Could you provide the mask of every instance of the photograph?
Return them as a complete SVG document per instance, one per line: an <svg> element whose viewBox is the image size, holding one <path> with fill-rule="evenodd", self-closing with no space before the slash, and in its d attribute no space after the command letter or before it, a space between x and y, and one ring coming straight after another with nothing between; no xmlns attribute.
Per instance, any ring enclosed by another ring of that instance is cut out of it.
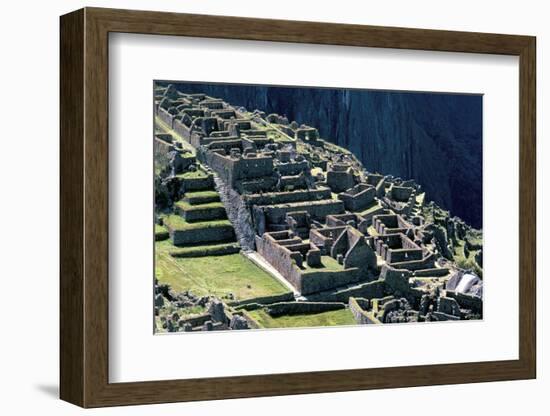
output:
<svg viewBox="0 0 550 416"><path fill-rule="evenodd" d="M550 28L546 4L536 0L445 3L434 0L378 2L218 1L22 1L2 3L4 137L2 151L4 295L0 306L9 332L0 345L2 388L0 415L203 416L336 416L344 411L377 415L514 416L550 414L550 359L543 359L550 341L550 308L543 301L550 292L549 236L550 152L541 104L550 102Z"/></svg>
<svg viewBox="0 0 550 416"><path fill-rule="evenodd" d="M230 330L259 330L380 324L473 321L483 320L483 94L344 88L190 82L183 80L157 80L153 82L154 225L154 276L151 285L155 334Z"/></svg>

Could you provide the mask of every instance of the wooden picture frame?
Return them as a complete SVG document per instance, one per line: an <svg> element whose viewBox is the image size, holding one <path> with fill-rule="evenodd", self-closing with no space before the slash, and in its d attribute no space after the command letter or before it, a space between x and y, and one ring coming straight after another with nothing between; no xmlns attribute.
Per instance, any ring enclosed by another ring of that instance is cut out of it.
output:
<svg viewBox="0 0 550 416"><path fill-rule="evenodd" d="M83 407L91 407L346 391L369 389L526 379L536 378L536 239L535 58L535 37L523 36L291 21L92 8L86 8L62 16L60 21L61 105L60 234L60 395L62 399ZM108 35L113 32L286 42L511 55L519 56L520 172L520 193L519 342L519 359L515 360L298 373L123 383L109 383L108 374L108 116Z"/></svg>

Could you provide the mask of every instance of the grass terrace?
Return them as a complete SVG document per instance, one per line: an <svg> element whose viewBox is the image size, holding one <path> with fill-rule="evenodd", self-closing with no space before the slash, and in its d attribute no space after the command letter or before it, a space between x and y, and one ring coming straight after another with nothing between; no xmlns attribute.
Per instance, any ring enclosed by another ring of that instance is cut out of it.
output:
<svg viewBox="0 0 550 416"><path fill-rule="evenodd" d="M206 178L208 177L208 173L207 173L201 169L197 169L196 171L191 171L176 175L177 178L184 179L199 179Z"/></svg>
<svg viewBox="0 0 550 416"><path fill-rule="evenodd" d="M224 208L224 207L223 203L219 202L211 202L199 204L191 204L184 200L182 200L175 203L175 205L179 208L185 211L202 210L215 209Z"/></svg>
<svg viewBox="0 0 550 416"><path fill-rule="evenodd" d="M231 223L228 219L221 220L198 222L188 222L182 217L178 215L173 214L165 217L164 222L168 228L178 231L197 230L208 228L213 228L232 227Z"/></svg>
<svg viewBox="0 0 550 416"><path fill-rule="evenodd" d="M164 226L157 224L155 224L155 233L158 233L167 232L167 230Z"/></svg>
<svg viewBox="0 0 550 416"><path fill-rule="evenodd" d="M155 243L155 273L159 282L169 284L174 290L179 291L189 290L198 296L209 295L223 297L233 292L236 300L240 300L263 296L267 296L284 293L288 291L280 282L239 253L220 256L194 257L188 258L174 258L170 254L175 248L168 240Z"/></svg>
<svg viewBox="0 0 550 416"><path fill-rule="evenodd" d="M169 238L169 233L166 227L162 226L158 224L155 224L155 240L158 241L165 240Z"/></svg>
<svg viewBox="0 0 550 416"><path fill-rule="evenodd" d="M220 200L219 194L215 191L198 191L194 192L185 192L184 199L192 205L209 203L212 202L219 202Z"/></svg>
<svg viewBox="0 0 550 416"><path fill-rule="evenodd" d="M248 312L249 315L259 323L262 327L267 328L312 327L343 325L358 325L347 307L346 309L331 311L314 314L292 315L286 315L278 317L271 317L264 309L260 309Z"/></svg>
<svg viewBox="0 0 550 416"><path fill-rule="evenodd" d="M183 200L175 203L176 211L181 214L187 222L192 222L215 221L228 218L224 206L221 202L213 202L196 205L190 205L187 201Z"/></svg>
<svg viewBox="0 0 550 416"><path fill-rule="evenodd" d="M217 255L215 256L238 253L240 250L240 246L236 243L225 243L223 244L217 244L205 245L182 247L175 247L168 253L173 257L199 257L210 256Z"/></svg>

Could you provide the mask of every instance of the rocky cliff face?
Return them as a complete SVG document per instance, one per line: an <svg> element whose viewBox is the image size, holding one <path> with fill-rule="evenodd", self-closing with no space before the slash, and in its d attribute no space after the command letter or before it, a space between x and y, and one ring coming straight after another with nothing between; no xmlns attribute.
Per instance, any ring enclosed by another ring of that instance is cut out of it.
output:
<svg viewBox="0 0 550 416"><path fill-rule="evenodd" d="M226 100L234 105L285 115L291 120L318 128L322 137L352 151L363 163L368 170L416 180L426 192L428 198L476 228L482 228L482 97L477 95L441 94L332 89L328 88L293 88L219 84L177 83L177 89L186 92L201 92Z"/></svg>

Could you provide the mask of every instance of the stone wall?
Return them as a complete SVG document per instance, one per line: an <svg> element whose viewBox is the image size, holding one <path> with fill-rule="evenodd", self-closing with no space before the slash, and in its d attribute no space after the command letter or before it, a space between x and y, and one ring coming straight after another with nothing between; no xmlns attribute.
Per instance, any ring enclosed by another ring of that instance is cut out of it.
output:
<svg viewBox="0 0 550 416"><path fill-rule="evenodd" d="M233 227L229 225L214 227L206 227L199 230L195 229L178 230L170 228L170 227L167 223L166 225L169 231L172 242L175 246L202 243L214 242L233 241L235 237Z"/></svg>
<svg viewBox="0 0 550 416"><path fill-rule="evenodd" d="M293 161L286 163L279 163L275 165L277 169L281 175L296 175L309 169L309 164L306 159L302 161Z"/></svg>
<svg viewBox="0 0 550 416"><path fill-rule="evenodd" d="M251 205L262 205L279 204L296 202L307 201L314 201L322 199L327 199L331 198L331 190L328 188L320 188L322 189L301 190L273 193L268 193L247 195L244 197L247 203Z"/></svg>
<svg viewBox="0 0 550 416"><path fill-rule="evenodd" d="M175 206L176 207L175 211L183 217L187 222L204 221L223 219L227 218L227 215L224 206L217 207L201 208L193 205L190 209L184 209L176 203Z"/></svg>
<svg viewBox="0 0 550 416"><path fill-rule="evenodd" d="M306 211L314 219L323 221L327 215L343 213L345 209L342 201L334 200L324 200L320 201L311 201L295 203L270 205L262 207L269 223L284 223L286 214L289 212L298 211Z"/></svg>
<svg viewBox="0 0 550 416"><path fill-rule="evenodd" d="M332 289L361 281L363 277L357 268L351 268L349 269L334 271L323 270L317 271L310 271L300 275L300 291L303 295L307 295Z"/></svg>
<svg viewBox="0 0 550 416"><path fill-rule="evenodd" d="M298 267L301 266L302 258L301 253L294 253L286 247L279 244L271 237L264 233L263 237L256 236L256 251L263 257L280 273L300 292L301 290L301 273Z"/></svg>
<svg viewBox="0 0 550 416"><path fill-rule="evenodd" d="M371 185L360 183L345 192L339 194L338 198L343 201L347 210L352 211L361 211L371 205L374 200L376 192L375 188Z"/></svg>
<svg viewBox="0 0 550 416"><path fill-rule="evenodd" d="M415 270L413 274L414 277L440 277L445 276L450 273L448 268L441 267L437 267L435 268L423 269Z"/></svg>
<svg viewBox="0 0 550 416"><path fill-rule="evenodd" d="M394 249L389 251L387 258L387 260L390 264L403 262L421 260L423 257L423 250L419 248L417 249Z"/></svg>
<svg viewBox="0 0 550 416"><path fill-rule="evenodd" d="M352 173L348 171L339 171L329 170L327 173L327 184L332 190L332 191L337 193L342 192L354 186L356 182Z"/></svg>
<svg viewBox="0 0 550 416"><path fill-rule="evenodd" d="M228 218L229 218L234 228L236 236L243 250L254 250L255 246L255 231L249 209L239 193L220 178L217 175L214 179L215 183L215 187L226 209Z"/></svg>
<svg viewBox="0 0 550 416"><path fill-rule="evenodd" d="M181 178L182 186L184 191L196 191L213 189L214 185L214 180L212 175L207 175L206 177L192 178Z"/></svg>
<svg viewBox="0 0 550 416"><path fill-rule="evenodd" d="M349 309L357 323L362 325L365 324L380 324L381 322L371 313L365 310L365 308L360 303L364 303L368 304L370 300L363 298L359 298L349 297Z"/></svg>
<svg viewBox="0 0 550 416"><path fill-rule="evenodd" d="M367 299L380 298L384 296L386 289L386 284L384 280L379 279L369 282L360 284L347 288L328 291L315 294L308 296L308 300L314 300L336 302L345 302L347 303L350 297L362 297Z"/></svg>
<svg viewBox="0 0 550 416"><path fill-rule="evenodd" d="M266 305L279 302L294 301L294 296L293 292L286 292L281 294L268 296L258 297L246 299L238 301L229 302L228 305L236 307L241 306L246 304L255 303L262 305Z"/></svg>
<svg viewBox="0 0 550 416"><path fill-rule="evenodd" d="M446 293L447 297L455 299L462 308L469 309L475 312L480 313L482 312L482 298L475 296L449 290L447 290Z"/></svg>
<svg viewBox="0 0 550 416"><path fill-rule="evenodd" d="M235 158L208 150L202 153L207 163L224 181L234 187L237 180L256 178L273 175L273 157L262 156L241 158Z"/></svg>
<svg viewBox="0 0 550 416"><path fill-rule="evenodd" d="M423 260L424 253L422 249L401 232L397 234L389 234L375 237L375 247L378 254L386 261L391 264L401 264L401 268L410 268L403 265L405 263L410 263L416 266L415 269L421 266L413 262L415 262Z"/></svg>
<svg viewBox="0 0 550 416"><path fill-rule="evenodd" d="M340 226L334 227L329 227L318 229L311 229L309 236L310 242L316 245L321 251L323 255L331 255L331 250L335 240L345 231L345 226Z"/></svg>
<svg viewBox="0 0 550 416"><path fill-rule="evenodd" d="M373 225L378 234L383 235L388 234L403 233L413 226L402 218L402 216L394 214L386 214L384 215L376 215L373 219Z"/></svg>
<svg viewBox="0 0 550 416"><path fill-rule="evenodd" d="M159 108L158 112L158 116L168 127L173 128L173 124L174 116L169 113L163 108Z"/></svg>
<svg viewBox="0 0 550 416"><path fill-rule="evenodd" d="M391 263L392 266L401 269L407 269L412 271L433 268L435 261L435 255L430 253L424 257L420 260L415 260L411 261Z"/></svg>
<svg viewBox="0 0 550 416"><path fill-rule="evenodd" d="M178 134L188 141L190 141L190 137L191 133L190 132L190 128L183 123L179 120L178 121L177 119L173 121L173 130L177 132Z"/></svg>
<svg viewBox="0 0 550 416"><path fill-rule="evenodd" d="M345 303L325 302L314 302L300 301L298 302L285 302L275 303L268 306L267 311L269 315L275 317L285 315L295 315L319 313L336 310L346 309Z"/></svg>
<svg viewBox="0 0 550 416"><path fill-rule="evenodd" d="M381 271L380 278L384 280L387 286L394 291L400 292L404 294L408 293L410 289L409 280L412 274L409 270L397 269L384 264Z"/></svg>
<svg viewBox="0 0 550 416"><path fill-rule="evenodd" d="M391 197L395 200L401 202L405 202L409 201L409 199L414 193L414 188L393 185L391 189Z"/></svg>

